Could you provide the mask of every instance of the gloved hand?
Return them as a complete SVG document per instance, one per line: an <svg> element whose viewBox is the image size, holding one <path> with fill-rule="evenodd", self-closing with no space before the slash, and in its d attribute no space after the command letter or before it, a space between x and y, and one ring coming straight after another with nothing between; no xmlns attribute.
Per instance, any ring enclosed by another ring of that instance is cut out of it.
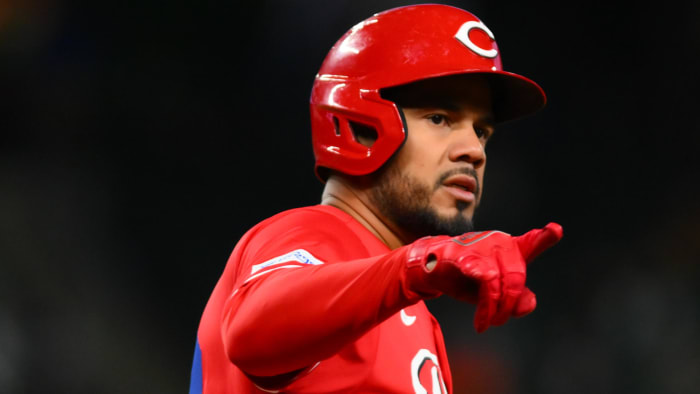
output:
<svg viewBox="0 0 700 394"><path fill-rule="evenodd" d="M534 311L536 304L535 294L525 286L526 272L526 265L542 252L557 243L563 235L562 227L555 223L549 223L545 228L532 230L523 235L514 237L508 234L497 231L467 233L458 237L440 236L422 238L411 244L407 262L407 282L410 290L427 297L445 294L460 300L477 305L474 322L477 332L483 332L491 325L503 325L511 316L520 317Z"/></svg>

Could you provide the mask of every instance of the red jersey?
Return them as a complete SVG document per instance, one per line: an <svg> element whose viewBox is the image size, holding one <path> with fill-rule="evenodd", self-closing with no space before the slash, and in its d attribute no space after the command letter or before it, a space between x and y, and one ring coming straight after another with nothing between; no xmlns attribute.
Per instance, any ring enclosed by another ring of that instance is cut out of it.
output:
<svg viewBox="0 0 700 394"><path fill-rule="evenodd" d="M419 296L406 289L399 273L405 260L399 252L393 252L362 225L346 213L334 207L318 205L283 212L260 223L245 234L236 246L207 304L200 323L193 366L190 393L254 393L267 392L302 393L390 392L395 393L451 393L451 378L440 327ZM276 376L264 390L250 380L248 376Z"/></svg>

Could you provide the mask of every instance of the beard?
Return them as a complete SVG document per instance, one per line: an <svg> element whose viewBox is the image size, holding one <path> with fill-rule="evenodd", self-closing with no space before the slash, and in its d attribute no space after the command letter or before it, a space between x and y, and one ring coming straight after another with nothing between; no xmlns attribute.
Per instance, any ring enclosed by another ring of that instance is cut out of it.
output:
<svg viewBox="0 0 700 394"><path fill-rule="evenodd" d="M402 231L415 239L430 235L444 235L455 236L474 231L473 221L464 215L464 211L470 204L462 201L456 201L457 214L447 217L439 215L435 208L431 206L431 196L442 184L448 177L460 173L467 174L477 180L477 184L474 194L478 196L480 187L476 172L471 168L459 168L443 173L432 187L423 184L413 177L402 173L394 166L389 165L379 172L375 185L370 193L370 197L383 215L394 223Z"/></svg>

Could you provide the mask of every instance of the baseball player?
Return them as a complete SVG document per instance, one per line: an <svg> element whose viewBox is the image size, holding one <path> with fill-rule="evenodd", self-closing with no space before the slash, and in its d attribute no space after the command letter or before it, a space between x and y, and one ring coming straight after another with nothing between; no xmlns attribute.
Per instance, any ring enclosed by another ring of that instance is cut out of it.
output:
<svg viewBox="0 0 700 394"><path fill-rule="evenodd" d="M535 296L525 285L527 263L562 238L562 227L553 223L517 237L498 231L473 231L471 220L480 198L486 162L485 147L497 124L534 113L546 103L542 89L530 79L504 71L493 33L477 17L461 9L442 5L414 5L381 12L355 25L332 47L314 81L310 103L316 174L325 185L321 204L282 212L255 225L239 240L205 309L198 332L189 393L249 393L272 392L297 393L452 393L451 377L440 327L422 300L445 295L476 305L474 323L477 333L534 311Z"/></svg>

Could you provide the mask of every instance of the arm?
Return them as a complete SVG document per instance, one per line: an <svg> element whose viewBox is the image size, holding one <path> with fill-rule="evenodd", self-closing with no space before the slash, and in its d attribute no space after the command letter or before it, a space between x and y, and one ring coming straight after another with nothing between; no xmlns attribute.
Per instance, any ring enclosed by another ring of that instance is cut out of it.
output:
<svg viewBox="0 0 700 394"><path fill-rule="evenodd" d="M535 308L534 294L525 287L525 264L561 238L561 226L551 224L541 230L534 230L520 237L512 237L502 232L470 233L460 237L427 237L381 256L335 264L278 270L247 283L229 298L224 309L222 333L228 357L242 370L252 376L273 376L301 370L335 354L343 347L401 309L422 299L447 294L458 299L477 304L475 326L480 333L490 325L504 324L510 316L523 316Z"/></svg>
<svg viewBox="0 0 700 394"><path fill-rule="evenodd" d="M336 353L343 347L401 309L437 292L419 294L407 288L405 278L406 254L409 248L403 247L381 256L341 263L278 270L246 284L226 302L223 319L223 335L227 353L232 362L248 374L259 376L271 376L305 368Z"/></svg>

